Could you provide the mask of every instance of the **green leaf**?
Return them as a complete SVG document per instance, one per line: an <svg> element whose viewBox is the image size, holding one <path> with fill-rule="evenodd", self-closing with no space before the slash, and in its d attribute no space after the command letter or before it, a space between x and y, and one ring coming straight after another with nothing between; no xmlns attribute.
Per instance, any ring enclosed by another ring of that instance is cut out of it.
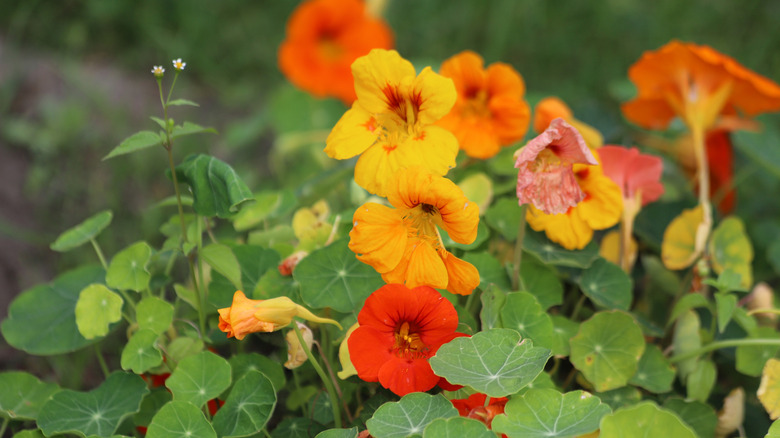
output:
<svg viewBox="0 0 780 438"><path fill-rule="evenodd" d="M498 287L494 285L490 285L487 289L483 290L480 295L480 299L482 306L480 312L480 321L482 330L487 330L493 328L501 328L500 312L506 300L506 294Z"/></svg>
<svg viewBox="0 0 780 438"><path fill-rule="evenodd" d="M689 310L680 317L677 322L675 328L672 342L673 350L677 356L700 348L702 344L700 332L701 326L698 315L694 312ZM677 368L680 381L685 382L689 374L693 372L697 366L698 358L694 357L677 362Z"/></svg>
<svg viewBox="0 0 780 438"><path fill-rule="evenodd" d="M231 356L229 362L232 372L232 378L233 382L237 382L247 373L253 371L258 371L265 375L270 380L274 387L276 392L280 391L285 385L286 381L285 374L283 369L279 362L257 353L251 353L247 354L240 354Z"/></svg>
<svg viewBox="0 0 780 438"><path fill-rule="evenodd" d="M60 252L65 252L80 246L94 238L112 222L113 213L109 210L105 210L94 215L77 225L63 232L50 246L52 250Z"/></svg>
<svg viewBox="0 0 780 438"><path fill-rule="evenodd" d="M653 393L664 393L670 391L676 373L657 345L647 345L638 365L638 369L628 382L633 385L639 386Z"/></svg>
<svg viewBox="0 0 780 438"><path fill-rule="evenodd" d="M209 400L216 397L231 385L231 371L229 363L221 357L208 351L204 351L200 353L181 360L175 370L166 381L166 386L171 390L175 401L186 401L200 407Z"/></svg>
<svg viewBox="0 0 780 438"><path fill-rule="evenodd" d="M113 434L123 419L138 411L143 397L149 392L146 382L139 376L122 372L114 372L97 388L89 392L78 392L70 390L63 390L53 395L51 399L44 404L40 412L37 423L47 437L54 434L73 433L83 436L95 435L108 436Z"/></svg>
<svg viewBox="0 0 780 438"><path fill-rule="evenodd" d="M308 405L308 413L311 419L321 424L328 424L334 421L332 405L329 397L324 392L320 391L317 396L310 399Z"/></svg>
<svg viewBox="0 0 780 438"><path fill-rule="evenodd" d="M459 337L441 346L436 355L428 360L435 374L445 378L452 384L467 385L492 397L502 397L515 393L531 382L541 373L551 353L548 349L534 346L530 339L522 339L519 333L510 329L492 329L475 333L472 337Z"/></svg>
<svg viewBox="0 0 780 438"><path fill-rule="evenodd" d="M193 208L198 214L208 217L217 216L221 218L226 218L238 212L243 204L254 200L251 192L235 171L227 164L211 156L199 154L189 156L176 168L177 176L191 187L194 199Z"/></svg>
<svg viewBox="0 0 780 438"><path fill-rule="evenodd" d="M493 200L493 183L490 177L483 172L477 172L469 175L457 183L458 187L462 190L464 194L469 201L477 204L481 215L485 213Z"/></svg>
<svg viewBox="0 0 780 438"><path fill-rule="evenodd" d="M187 135L195 134L200 133L208 133L217 134L217 132L214 128L208 127L208 128L189 122L185 121L182 125L177 125L173 127L171 138L174 139Z"/></svg>
<svg viewBox="0 0 780 438"><path fill-rule="evenodd" d="M282 296L286 296L300 303L300 287L298 282L291 276L282 276L278 269L270 269L261 277L256 285L251 297L253 299L268 299Z"/></svg>
<svg viewBox="0 0 780 438"><path fill-rule="evenodd" d="M516 198L501 198L494 203L485 213L485 221L503 237L508 241L513 242L517 239L519 227L521 223L525 226L525 222L521 214L524 210L521 209Z"/></svg>
<svg viewBox="0 0 780 438"><path fill-rule="evenodd" d="M780 150L766 146L770 144L777 144L780 140L780 136L777 129L762 129L760 133L743 130L735 131L732 135L734 146L742 152L756 164L767 170L776 177L780 178Z"/></svg>
<svg viewBox="0 0 780 438"><path fill-rule="evenodd" d="M176 364L185 358L201 353L205 347L203 341L200 339L187 336L180 336L169 343L167 349L167 354ZM198 335L193 333L192 336L196 336Z"/></svg>
<svg viewBox="0 0 780 438"><path fill-rule="evenodd" d="M148 427L154 417L162 407L172 400L172 396L166 388L162 387L157 387L152 389L150 393L145 396L141 404L140 411L133 416L133 423L138 426Z"/></svg>
<svg viewBox="0 0 780 438"><path fill-rule="evenodd" d="M441 395L432 395L416 392L405 395L397 402L386 403L376 410L372 418L367 421L368 430L372 436L387 438L401 438L422 434L426 426L437 418L443 418L458 417L458 412L450 402Z"/></svg>
<svg viewBox="0 0 780 438"><path fill-rule="evenodd" d="M315 436L326 429L326 427L307 418L286 418L272 431L271 438L310 438Z"/></svg>
<svg viewBox="0 0 780 438"><path fill-rule="evenodd" d="M630 277L618 266L609 262L603 258L599 257L589 268L584 271L578 283L583 293L597 305L608 309L629 310L632 299L632 283Z"/></svg>
<svg viewBox="0 0 780 438"><path fill-rule="evenodd" d="M540 347L550 348L554 345L553 324L549 315L544 311L539 303L533 295L527 292L513 292L506 295L506 300L501 312L501 318L503 327L517 330L523 337L532 341L536 345Z"/></svg>
<svg viewBox="0 0 780 438"><path fill-rule="evenodd" d="M241 273L241 269L238 261L231 248L223 244L213 243L203 248L199 253L203 260L215 270L228 279L234 286L236 290L242 290Z"/></svg>
<svg viewBox="0 0 780 438"><path fill-rule="evenodd" d="M553 336L552 351L555 356L560 357L564 357L570 355L570 339L576 335L579 329L580 324L560 315L553 315L551 318L553 325Z"/></svg>
<svg viewBox="0 0 780 438"><path fill-rule="evenodd" d="M337 311L345 313L355 312L359 310L368 296L384 284L379 274L371 267L359 261L354 254L348 247L348 239L340 239L323 248L316 250L310 254L299 263L293 272L293 277L300 285L302 298L305 304L314 308L330 307Z"/></svg>
<svg viewBox="0 0 780 438"><path fill-rule="evenodd" d="M104 272L102 268L94 266L86 266L62 274L49 284L36 286L21 293L10 305L8 318L3 321L0 330L9 345L34 355L49 355L60 354L74 351L98 341L98 339L88 340L81 335L76 324L75 309L81 290L92 283L104 283Z"/></svg>
<svg viewBox="0 0 780 438"><path fill-rule="evenodd" d="M0 373L0 385L3 389L0 393L0 417L12 420L36 420L42 405L61 389L55 383L42 382L36 377L31 374L20 371L7 371Z"/></svg>
<svg viewBox="0 0 780 438"><path fill-rule="evenodd" d="M775 357L780 350L780 346L772 345L766 345L762 346L739 346L736 350L736 370L745 375L756 377L761 376L763 368L767 361L771 358ZM750 338L779 339L780 335L773 327L758 327L755 333L751 334Z"/></svg>
<svg viewBox="0 0 780 438"><path fill-rule="evenodd" d="M480 275L480 288L484 290L493 284L504 290L509 290L511 287L506 270L496 258L486 252L467 252L463 258L463 260L470 263L476 267Z"/></svg>
<svg viewBox="0 0 780 438"><path fill-rule="evenodd" d="M140 329L130 338L122 351L121 358L121 367L125 370L131 370L137 374L141 374L149 370L162 364L163 357L157 344L159 334L149 329Z"/></svg>
<svg viewBox="0 0 780 438"><path fill-rule="evenodd" d="M106 284L110 287L122 290L131 290L140 292L148 288L151 275L147 268L152 254L152 248L145 242L141 241L133 244L116 254L111 261L106 276Z"/></svg>
<svg viewBox="0 0 780 438"><path fill-rule="evenodd" d="M33 430L27 429L29 430L23 430L13 435L13 438L46 438L43 434L39 429L35 429Z"/></svg>
<svg viewBox="0 0 780 438"><path fill-rule="evenodd" d="M620 438L653 437L697 438L695 432L676 415L668 410L660 408L651 401L641 403L629 408L624 408L604 417L601 422L599 438Z"/></svg>
<svg viewBox="0 0 780 438"><path fill-rule="evenodd" d="M597 391L601 392L624 386L637 370L639 361L645 349L645 343L641 329L634 319L628 314L620 311L604 311L597 313L588 320L581 324L579 333L570 341L571 349L571 363L592 383Z"/></svg>
<svg viewBox="0 0 780 438"><path fill-rule="evenodd" d="M238 261L241 273L240 289L248 296L253 293L263 275L272 270L275 271L280 262L280 257L276 251L253 245L238 245L232 247L232 251ZM212 280L209 286L209 301L217 308L227 307L231 305L233 296L236 290L236 285L218 272L212 272Z"/></svg>
<svg viewBox="0 0 780 438"><path fill-rule="evenodd" d="M514 397L506 404L505 413L495 417L492 424L492 428L495 432L506 434L510 436L537 437L571 437L586 434L598 429L601 418L611 412L610 406L600 402L599 398L581 390L569 392L564 394L552 389L536 389L527 391L523 396Z"/></svg>
<svg viewBox="0 0 780 438"><path fill-rule="evenodd" d="M331 429L318 433L315 438L358 438L358 427L356 426L349 429Z"/></svg>
<svg viewBox="0 0 780 438"><path fill-rule="evenodd" d="M200 105L195 102L185 99L176 99L171 101L167 102L166 106L180 106L185 105L190 106L194 106L198 107Z"/></svg>
<svg viewBox="0 0 780 438"><path fill-rule="evenodd" d="M461 438L465 437L472 438L495 438L495 433L490 431L485 424L480 421L474 419L461 417L453 417L449 418L439 418L432 421L425 428L423 434L423 438Z"/></svg>
<svg viewBox="0 0 780 438"><path fill-rule="evenodd" d="M563 304L563 287L560 278L554 269L538 260L537 258L530 254L526 254L522 261L520 274L525 291L532 293L538 300L544 310L556 305Z"/></svg>
<svg viewBox="0 0 780 438"><path fill-rule="evenodd" d="M676 321L680 316L686 313L691 309L704 307L705 308L709 308L710 304L704 296L698 293L690 293L683 296L675 305L672 310L672 312L667 324L670 325Z"/></svg>
<svg viewBox="0 0 780 438"><path fill-rule="evenodd" d="M102 159L105 160L118 156L134 152L158 145L162 144L163 140L159 134L151 131L141 131L132 135L124 140Z"/></svg>
<svg viewBox="0 0 780 438"><path fill-rule="evenodd" d="M715 298L717 312L717 320L719 333L723 333L723 332L730 321L737 306L737 297L733 294L716 293Z"/></svg>
<svg viewBox="0 0 780 438"><path fill-rule="evenodd" d="M724 294L733 291L747 291L746 287L742 286L742 278L740 274L730 269L726 269L720 273L717 279L709 278L704 279L703 283L713 286L718 289L718 291Z"/></svg>
<svg viewBox="0 0 780 438"><path fill-rule="evenodd" d="M711 263L714 271L719 274L728 269L732 270L741 276L741 287L748 288L753 284L752 273L753 248L741 219L732 216L723 220L718 227L714 230L710 239L709 250Z"/></svg>
<svg viewBox="0 0 780 438"><path fill-rule="evenodd" d="M595 394L600 398L602 402L610 406L613 411L624 407L632 406L640 402L643 396L637 388L629 386L619 388Z"/></svg>
<svg viewBox="0 0 780 438"><path fill-rule="evenodd" d="M685 381L687 390L687 399L692 400L696 400L705 403L709 397L714 387L717 376L717 370L714 362L708 359L704 359L697 362L696 366L693 370L687 377Z"/></svg>
<svg viewBox="0 0 780 438"><path fill-rule="evenodd" d="M255 194L255 203L251 204L244 208L235 217L233 221L233 225L236 231L246 231L262 223L266 219L285 214L292 210L298 203L297 197L293 191L288 189L278 191L265 191Z"/></svg>
<svg viewBox="0 0 780 438"><path fill-rule="evenodd" d="M154 417L149 425L146 435L147 438L217 438L217 435L209 422L205 417L203 412L196 406L188 402L175 400L165 404Z"/></svg>
<svg viewBox="0 0 780 438"><path fill-rule="evenodd" d="M86 339L102 338L108 333L111 324L119 321L122 317L122 307L124 303L122 297L112 291L102 284L91 284L81 291L75 307L75 316L78 329L82 336Z"/></svg>
<svg viewBox="0 0 780 438"><path fill-rule="evenodd" d="M776 274L780 274L780 240L775 240L767 246L766 254L766 258L772 268Z"/></svg>
<svg viewBox="0 0 780 438"><path fill-rule="evenodd" d="M714 438L718 419L717 415L713 407L705 403L694 401L686 401L681 398L674 397L664 401L663 408L675 413L680 417L682 421L694 430L699 438Z"/></svg>
<svg viewBox="0 0 780 438"><path fill-rule="evenodd" d="M527 251L535 256L545 264L578 268L588 268L598 257L598 245L592 241L583 250L568 250L547 239L543 232L535 232L529 229L523 241L523 250Z"/></svg>
<svg viewBox="0 0 780 438"><path fill-rule="evenodd" d="M258 371L248 371L234 386L224 404L218 411L213 419L213 427L220 437L239 437L259 433L264 427L270 417L276 403L276 394L270 380Z"/></svg>
<svg viewBox="0 0 780 438"><path fill-rule="evenodd" d="M174 306L162 299L150 296L141 300L136 307L136 319L140 329L148 329L157 334L161 334L168 330L173 321L174 311Z"/></svg>
<svg viewBox="0 0 780 438"><path fill-rule="evenodd" d="M780 438L780 420L775 420L772 424L769 429L767 435L763 438Z"/></svg>

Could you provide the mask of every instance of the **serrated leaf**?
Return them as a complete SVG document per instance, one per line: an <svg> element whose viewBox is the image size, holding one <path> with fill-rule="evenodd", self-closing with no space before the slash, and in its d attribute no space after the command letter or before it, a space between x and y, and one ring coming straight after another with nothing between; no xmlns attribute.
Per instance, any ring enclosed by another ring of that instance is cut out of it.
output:
<svg viewBox="0 0 780 438"><path fill-rule="evenodd" d="M200 105L195 102L185 99L177 99L167 102L166 106L183 106L181 105L193 106L197 107Z"/></svg>
<svg viewBox="0 0 780 438"><path fill-rule="evenodd" d="M243 287L241 279L241 269L238 260L230 247L222 244L214 243L203 248L199 253L203 260L215 270L225 277L232 283L236 290L242 290Z"/></svg>
<svg viewBox="0 0 780 438"><path fill-rule="evenodd" d="M148 288L151 275L147 268L151 259L152 251L151 247L145 242L141 241L133 244L122 250L113 257L109 266L106 276L106 284L113 288L123 290L131 290L140 292Z"/></svg>
<svg viewBox="0 0 780 438"><path fill-rule="evenodd" d="M187 157L176 169L177 175L181 181L187 183L191 188L194 200L193 208L198 214L208 217L217 216L221 218L227 218L238 212L244 204L254 200L251 192L235 171L227 164L209 155L200 154Z"/></svg>
<svg viewBox="0 0 780 438"><path fill-rule="evenodd" d="M104 210L94 215L75 226L63 232L50 246L52 250L60 252L65 252L80 246L94 238L111 223L113 215L112 211L108 210Z"/></svg>
<svg viewBox="0 0 780 438"><path fill-rule="evenodd" d="M485 424L474 419L461 417L454 417L450 418L439 418L434 420L425 427L422 438L461 438L465 437L472 438L495 438L495 433L490 431Z"/></svg>
<svg viewBox="0 0 780 438"><path fill-rule="evenodd" d="M40 412L37 423L46 436L65 433L73 433L83 436L95 435L108 436L113 434L123 419L138 411L143 397L149 392L145 381L136 375L122 372L115 372L110 375L99 387L89 392L78 392L70 390L63 390L53 395L51 399L44 404Z"/></svg>
<svg viewBox="0 0 780 438"><path fill-rule="evenodd" d="M718 419L715 410L710 405L696 401L686 401L681 398L669 398L663 403L663 408L675 413L686 424L694 430L699 438L714 438Z"/></svg>
<svg viewBox="0 0 780 438"><path fill-rule="evenodd" d="M697 438L695 432L676 415L670 411L660 408L652 402L643 402L632 407L621 409L612 414L604 416L600 424L600 433L599 438L634 438L639 436L652 437Z"/></svg>
<svg viewBox="0 0 780 438"><path fill-rule="evenodd" d="M629 314L619 311L606 311L597 313L592 317L581 324L579 332L571 341L571 363L592 383L597 391L601 392L624 386L635 373L640 359L645 349L645 343L641 329L633 318Z"/></svg>
<svg viewBox="0 0 780 438"><path fill-rule="evenodd" d="M75 307L75 316L78 329L82 336L86 339L90 339L101 338L108 334L110 325L119 321L122 317L122 307L124 303L122 297L112 291L102 284L91 284L81 291Z"/></svg>
<svg viewBox="0 0 780 438"><path fill-rule="evenodd" d="M125 370L130 370L139 375L149 370L162 364L163 357L158 347L157 342L159 334L149 329L141 329L134 333L123 349L121 356L121 367Z"/></svg>
<svg viewBox="0 0 780 438"><path fill-rule="evenodd" d="M553 324L549 315L544 311L539 303L533 295L527 292L513 292L506 295L505 303L501 310L501 318L503 327L516 330L521 334L523 338L530 339L536 346L548 348L552 348L554 343Z"/></svg>
<svg viewBox="0 0 780 438"><path fill-rule="evenodd" d="M521 436L530 438L557 437L571 437L586 434L598 429L601 418L611 412L610 406L602 403L599 398L583 391L574 391L563 394L553 389L533 389L520 396L512 398L505 407L505 413L497 416L493 419L492 428L495 432L502 433L512 436Z"/></svg>
<svg viewBox="0 0 780 438"><path fill-rule="evenodd" d="M583 250L568 250L549 240L543 232L536 232L532 230L528 230L523 242L523 250L527 251L535 256L544 263L551 265L579 268L588 268L598 256L598 245L592 241Z"/></svg>
<svg viewBox="0 0 780 438"><path fill-rule="evenodd" d="M208 133L217 134L217 132L214 128L208 127L208 128L189 122L185 121L182 125L175 125L172 131L171 138L174 139L178 138L182 136L200 133Z"/></svg>
<svg viewBox="0 0 780 438"><path fill-rule="evenodd" d="M709 252L713 269L716 273L720 274L727 270L731 270L741 275L741 286L748 289L753 283L752 273L753 248L742 221L734 216L724 219L712 233L709 246Z"/></svg>
<svg viewBox="0 0 780 438"><path fill-rule="evenodd" d="M588 269L584 270L578 282L582 292L596 304L607 309L629 310L632 299L632 285L631 278L618 266L609 262L602 258L598 258Z"/></svg>
<svg viewBox="0 0 780 438"><path fill-rule="evenodd" d="M205 351L181 360L175 370L166 381L166 387L170 389L173 394L175 401L187 401L199 408L209 400L216 397L231 385L231 371L229 363L221 357L209 351Z"/></svg>
<svg viewBox="0 0 780 438"><path fill-rule="evenodd" d="M154 417L147 430L146 438L217 438L217 435L209 422L205 417L202 411L196 406L188 402L174 400L164 405Z"/></svg>
<svg viewBox="0 0 780 438"><path fill-rule="evenodd" d="M371 435L386 438L401 438L422 434L426 426L437 418L443 418L458 417L458 412L452 404L441 395L432 395L417 392L404 395L399 402L386 403L376 410L372 418L366 423Z"/></svg>
<svg viewBox="0 0 780 438"><path fill-rule="evenodd" d="M669 362L664 356L659 347L655 345L647 345L643 354L639 362L637 371L628 382L633 385L639 386L653 393L664 393L670 391L674 378L676 374Z"/></svg>
<svg viewBox="0 0 780 438"><path fill-rule="evenodd" d="M20 371L8 371L0 373L0 385L3 389L0 393L0 417L12 420L36 420L43 404L50 399L53 395L61 390L59 386L53 383L43 382L31 374Z"/></svg>
<svg viewBox="0 0 780 438"><path fill-rule="evenodd" d="M347 313L359 310L366 298L373 292L384 284L379 274L371 267L359 261L348 247L348 239L340 239L323 248L314 251L302 260L293 271L293 276L300 286L301 297L306 305L317 309L326 307L330 307L340 312Z"/></svg>
<svg viewBox="0 0 780 438"><path fill-rule="evenodd" d="M162 145L162 139L159 134L151 131L141 131L132 135L124 140L107 155L101 160L106 160L118 156L134 152L158 145Z"/></svg>
<svg viewBox="0 0 780 438"><path fill-rule="evenodd" d="M551 351L545 348L533 346L533 342L527 339L521 340L520 333L510 329L491 329L474 334L471 338L461 337L441 346L436 355L429 360L434 373L447 379L451 384L467 385L492 397L501 397L515 393L535 379L542 371Z"/></svg>
<svg viewBox="0 0 780 438"><path fill-rule="evenodd" d="M162 299L150 296L141 300L136 307L136 319L140 329L148 329L157 334L162 334L169 328L173 321L174 311L174 306Z"/></svg>
<svg viewBox="0 0 780 438"><path fill-rule="evenodd" d="M259 433L264 427L270 417L276 403L276 394L270 380L258 371L248 371L234 386L224 404L213 418L213 427L220 437L239 437Z"/></svg>

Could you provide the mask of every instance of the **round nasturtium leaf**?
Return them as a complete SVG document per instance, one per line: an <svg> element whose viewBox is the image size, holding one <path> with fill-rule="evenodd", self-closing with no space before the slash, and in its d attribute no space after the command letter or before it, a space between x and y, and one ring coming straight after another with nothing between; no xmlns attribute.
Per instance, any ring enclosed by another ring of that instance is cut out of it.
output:
<svg viewBox="0 0 780 438"><path fill-rule="evenodd" d="M767 361L762 372L761 382L757 394L758 398L772 420L780 419L780 360L772 358Z"/></svg>
<svg viewBox="0 0 780 438"><path fill-rule="evenodd" d="M52 395L60 391L59 386L53 383L43 382L31 374L20 371L10 371L0 373L0 388L4 388L0 393L0 418L12 420L36 420L41 407Z"/></svg>
<svg viewBox="0 0 780 438"><path fill-rule="evenodd" d="M631 407L621 409L602 418L599 438L620 438L653 437L696 438L696 433L676 415L670 411L660 408L652 402L647 401Z"/></svg>
<svg viewBox="0 0 780 438"><path fill-rule="evenodd" d="M231 382L231 369L227 360L209 351L205 351L181 360L175 370L166 381L166 386L171 390L175 401L187 401L199 408L209 400L216 397L229 387Z"/></svg>
<svg viewBox="0 0 780 438"><path fill-rule="evenodd" d="M288 417L281 421L271 433L271 438L309 438L325 430L326 427L308 418L302 418L298 417L292 418Z"/></svg>
<svg viewBox="0 0 780 438"><path fill-rule="evenodd" d="M761 375L765 363L771 358L775 357L780 350L780 346L774 345L748 346L744 345L736 348L736 368L739 372L750 376L757 377ZM751 334L751 337L764 338L762 339L780 338L780 334L772 327L763 326L757 328L755 333Z"/></svg>
<svg viewBox="0 0 780 438"><path fill-rule="evenodd" d="M250 299L252 294L263 275L267 272L276 271L280 261L280 255L274 250L254 245L234 245L231 249L237 260L240 267L241 289ZM218 272L212 270L212 280L209 284L209 302L218 308L222 308L231 306L234 293L237 289L233 282Z"/></svg>
<svg viewBox="0 0 780 438"><path fill-rule="evenodd" d="M698 314L692 310L688 310L680 316L675 325L672 343L675 354L683 354L700 348L702 344L700 331L701 325ZM695 357L682 360L676 364L680 381L685 382L688 376L696 369L698 358Z"/></svg>
<svg viewBox="0 0 780 438"><path fill-rule="evenodd" d="M521 396L514 397L506 404L505 413L497 416L493 419L492 428L496 433L502 433L512 436L521 436L530 438L557 437L571 437L586 434L598 429L601 418L612 411L610 407L601 402L599 398L580 390L563 394L553 389L534 389L526 392Z"/></svg>
<svg viewBox="0 0 780 438"><path fill-rule="evenodd" d="M550 348L554 345L553 326L551 318L542 308L537 299L531 294L527 292L513 292L506 295L506 300L501 312L501 319L504 327L516 330L525 338L530 339L536 345L540 347Z"/></svg>
<svg viewBox="0 0 780 438"><path fill-rule="evenodd" d="M251 371L258 371L265 375L271 382L277 392L283 388L286 382L284 370L279 362L257 353L249 353L247 354L240 354L231 356L229 363L231 367L232 375L232 381L237 382L247 373Z"/></svg>
<svg viewBox="0 0 780 438"><path fill-rule="evenodd" d="M370 435L387 438L403 438L414 435L421 435L427 425L437 418L443 418L458 417L458 412L449 400L440 395L431 395L419 392L404 395L400 401L387 403L378 408L371 419L366 422Z"/></svg>
<svg viewBox="0 0 780 438"><path fill-rule="evenodd" d="M742 221L736 217L732 216L723 220L713 232L710 241L709 250L713 270L719 274L728 269L741 275L741 287L748 288L752 285L752 268L751 264L754 256L753 248Z"/></svg>
<svg viewBox="0 0 780 438"><path fill-rule="evenodd" d="M672 270L684 269L691 265L700 255L704 248L706 236L709 231L703 221L703 210L700 205L690 209L686 209L669 224L664 233L661 256L665 267Z"/></svg>
<svg viewBox="0 0 780 438"><path fill-rule="evenodd" d="M601 399L601 401L609 406L614 410L629 406L632 406L641 401L642 395L637 388L630 386L624 386L619 388L595 394Z"/></svg>
<svg viewBox="0 0 780 438"><path fill-rule="evenodd" d="M484 214L488 209L493 199L493 184L492 179L483 172L477 172L468 176L459 182L458 185L468 200L477 204L479 208L480 214Z"/></svg>
<svg viewBox="0 0 780 438"><path fill-rule="evenodd" d="M480 278L480 287L483 291L493 284L504 290L510 290L509 278L507 274L506 270L498 260L490 254L486 252L467 252L463 258L463 260L475 266L479 272Z"/></svg>
<svg viewBox="0 0 780 438"><path fill-rule="evenodd" d="M121 357L121 367L125 370L131 370L137 374L141 374L163 363L163 357L157 345L157 341L159 334L149 329L140 329L132 335L122 352Z"/></svg>
<svg viewBox="0 0 780 438"><path fill-rule="evenodd" d="M191 403L183 401L171 401L162 407L152 420L147 430L146 438L218 438L212 426L199 408Z"/></svg>
<svg viewBox="0 0 780 438"><path fill-rule="evenodd" d="M300 291L302 299L307 305L317 309L330 307L339 312L348 313L356 311L361 307L368 296L384 284L380 275L370 266L359 261L354 254L348 247L348 239L342 239L332 243L326 247L313 251L298 264L293 272L294 279L300 284Z"/></svg>
<svg viewBox="0 0 780 438"><path fill-rule="evenodd" d="M559 305L563 303L563 287L559 276L552 267L545 264L530 254L526 254L522 260L520 274L524 290L534 295L545 310L555 305Z"/></svg>
<svg viewBox="0 0 780 438"><path fill-rule="evenodd" d="M241 273L241 269L237 258L229 246L223 244L213 243L203 248L199 253L203 260L216 271L228 279L234 287L235 290L242 290Z"/></svg>
<svg viewBox="0 0 780 438"><path fill-rule="evenodd" d="M780 421L774 421L770 427L768 432L766 436L763 438L780 438Z"/></svg>
<svg viewBox="0 0 780 438"><path fill-rule="evenodd" d="M635 374L640 359L645 349L645 341L640 327L630 315L621 311L606 311L597 313L592 317L581 324L579 332L570 342L571 348L571 363L593 384L595 389L600 392L621 387L627 384L629 379Z"/></svg>
<svg viewBox="0 0 780 438"><path fill-rule="evenodd" d="M349 429L331 429L318 433L315 438L358 438L358 427L356 426Z"/></svg>
<svg viewBox="0 0 780 438"><path fill-rule="evenodd" d="M91 284L81 291L75 307L75 316L78 329L82 336L87 339L101 338L108 334L111 323L118 322L122 317L122 308L124 301L121 296L112 291L102 284Z"/></svg>
<svg viewBox="0 0 780 438"><path fill-rule="evenodd" d="M270 417L276 403L276 393L270 380L259 371L248 371L233 387L224 404L218 411L213 419L213 427L220 437L240 437L259 433L264 427Z"/></svg>
<svg viewBox="0 0 780 438"><path fill-rule="evenodd" d="M628 382L633 385L639 386L653 393L664 393L670 391L676 373L657 345L647 345L643 354L639 362L637 371Z"/></svg>
<svg viewBox="0 0 780 438"><path fill-rule="evenodd" d="M518 203L516 198L501 198L495 202L493 206L485 212L485 221L503 237L510 242L516 240L518 235L519 227L521 223L525 226L525 222L521 216L522 210Z"/></svg>
<svg viewBox="0 0 780 438"><path fill-rule="evenodd" d="M561 315L553 315L551 318L553 325L553 336L552 351L555 356L560 357L564 357L570 355L570 339L576 335L579 329L580 324L569 319Z"/></svg>
<svg viewBox="0 0 780 438"><path fill-rule="evenodd" d="M521 340L521 336L517 331L509 329L492 329L476 333L471 337L457 338L439 348L437 354L429 360L435 374L445 378L452 384L466 385L492 397L503 397L515 393L531 382L543 371L545 364L550 356L550 350L534 346L532 341L528 339Z"/></svg>
<svg viewBox="0 0 780 438"><path fill-rule="evenodd" d="M695 401L687 401L677 397L673 397L664 401L663 408L675 413L686 424L690 427L702 438L714 438L715 432L718 421L718 417L713 407L706 403Z"/></svg>
<svg viewBox="0 0 780 438"><path fill-rule="evenodd" d="M685 381L687 392L687 399L692 400L697 400L702 402L706 402L714 387L717 376L717 369L713 361L708 359L702 359L697 362L696 366L693 370L687 377Z"/></svg>
<svg viewBox="0 0 780 438"><path fill-rule="evenodd" d="M474 419L462 417L453 417L449 418L440 418L436 419L426 426L422 435L423 438L461 438L465 437L472 438L495 438L496 434L490 431L485 424L480 421Z"/></svg>
<svg viewBox="0 0 780 438"><path fill-rule="evenodd" d="M585 269L591 265L598 256L598 245L593 241L581 250L568 250L553 242L548 239L543 232L536 232L528 229L523 244L523 250L527 251L535 256L544 263L549 265L562 266Z"/></svg>
<svg viewBox="0 0 780 438"><path fill-rule="evenodd" d="M89 392L78 392L70 390L64 390L56 393L42 407L39 414L37 423L47 437L56 434L74 433L85 436L93 435L108 436L113 434L123 419L133 414L139 410L143 397L149 392L146 382L139 376L133 374L121 372L114 372L97 388Z"/></svg>
<svg viewBox="0 0 780 438"><path fill-rule="evenodd" d="M77 225L63 232L50 246L53 251L63 252L68 251L82 245L94 238L111 223L113 213L109 210L105 210L94 215Z"/></svg>
<svg viewBox="0 0 780 438"><path fill-rule="evenodd" d="M590 267L584 271L578 283L583 293L597 305L608 309L629 310L632 298L632 285L631 278L618 266L607 261L603 258L598 258Z"/></svg>
<svg viewBox="0 0 780 438"><path fill-rule="evenodd" d="M140 329L148 329L158 334L161 334L168 330L173 321L174 311L174 307L169 302L156 297L150 296L141 300L136 307L136 319Z"/></svg>
<svg viewBox="0 0 780 438"><path fill-rule="evenodd" d="M138 292L145 290L148 288L151 275L147 268L152 254L152 248L145 242L141 241L133 244L116 254L112 259L106 275L106 284L113 288L123 290L132 290Z"/></svg>

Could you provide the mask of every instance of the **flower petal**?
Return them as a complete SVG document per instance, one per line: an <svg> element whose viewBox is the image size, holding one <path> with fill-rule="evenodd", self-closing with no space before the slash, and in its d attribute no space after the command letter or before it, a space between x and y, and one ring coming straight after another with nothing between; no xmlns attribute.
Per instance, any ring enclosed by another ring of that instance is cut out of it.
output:
<svg viewBox="0 0 780 438"><path fill-rule="evenodd" d="M380 370L385 363L393 357L393 344L394 340L391 333L390 337L385 333L381 332L374 327L361 325L348 338L348 347L350 360L357 371L359 378L365 381L372 382L379 380L379 374Z"/></svg>
<svg viewBox="0 0 780 438"><path fill-rule="evenodd" d="M367 55L357 59L352 65L355 89L359 102L369 113L382 113L390 110L387 98L384 91L387 86L397 86L407 77L416 75L416 71L410 62L402 58L398 52L394 50L373 49Z"/></svg>
<svg viewBox="0 0 780 438"><path fill-rule="evenodd" d="M379 134L377 122L372 115L355 102L350 110L346 111L337 123L329 135L326 141L325 153L332 158L337 159L348 159L360 154L377 142Z"/></svg>
<svg viewBox="0 0 780 438"><path fill-rule="evenodd" d="M375 203L366 203L357 209L353 216L353 227L349 234L350 238L349 248L356 253L359 260L370 265L380 273L388 272L397 266L403 256L406 247L408 230L397 210Z"/></svg>
<svg viewBox="0 0 780 438"><path fill-rule="evenodd" d="M461 295L468 295L472 293L475 288L479 286L481 280L478 270L470 263L464 261L453 255L445 250L441 249L438 253L444 262L448 275L448 282L447 289L449 292Z"/></svg>
<svg viewBox="0 0 780 438"><path fill-rule="evenodd" d="M422 392L432 389L438 382L440 378L434 374L427 359L408 359L392 356L381 368L379 374L379 381L383 386L399 396L403 396L412 392Z"/></svg>

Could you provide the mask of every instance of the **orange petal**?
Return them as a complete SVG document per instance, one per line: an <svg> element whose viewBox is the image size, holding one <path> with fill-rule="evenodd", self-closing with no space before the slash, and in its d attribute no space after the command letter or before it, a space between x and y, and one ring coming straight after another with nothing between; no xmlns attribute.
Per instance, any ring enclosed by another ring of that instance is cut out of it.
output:
<svg viewBox="0 0 780 438"><path fill-rule="evenodd" d="M366 203L357 209L353 216L353 227L349 234L350 238L349 248L356 253L359 260L370 265L380 273L385 273L395 268L401 260L406 247L408 230L399 214L396 210L374 203Z"/></svg>

